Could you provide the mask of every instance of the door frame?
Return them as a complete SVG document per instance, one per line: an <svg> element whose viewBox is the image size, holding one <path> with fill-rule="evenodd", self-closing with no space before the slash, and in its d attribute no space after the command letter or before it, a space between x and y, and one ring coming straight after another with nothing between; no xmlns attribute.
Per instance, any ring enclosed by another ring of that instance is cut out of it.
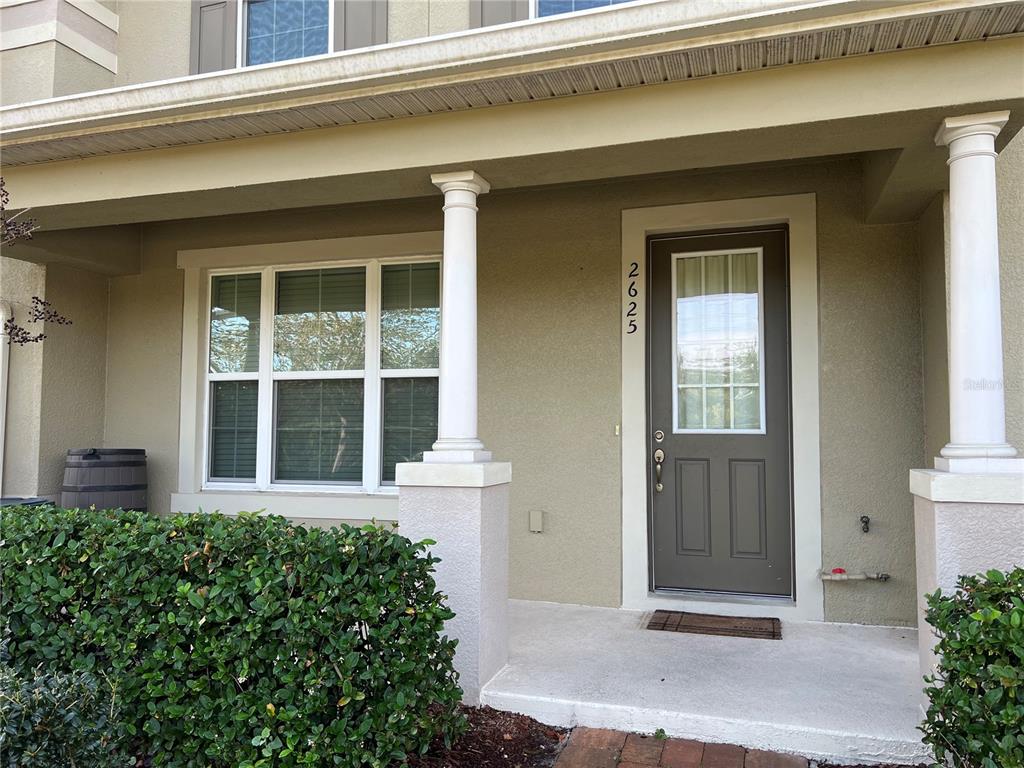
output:
<svg viewBox="0 0 1024 768"><path fill-rule="evenodd" d="M622 608L641 610L687 610L743 616L771 616L792 620L824 620L824 590L819 574L822 565L821 528L820 450L816 194L809 193L630 209L622 210L621 360L622 412L621 430L622 514ZM648 236L688 231L739 229L774 224L789 224L789 258L792 464L794 598L692 593L668 594L651 591L648 515L646 281Z"/></svg>

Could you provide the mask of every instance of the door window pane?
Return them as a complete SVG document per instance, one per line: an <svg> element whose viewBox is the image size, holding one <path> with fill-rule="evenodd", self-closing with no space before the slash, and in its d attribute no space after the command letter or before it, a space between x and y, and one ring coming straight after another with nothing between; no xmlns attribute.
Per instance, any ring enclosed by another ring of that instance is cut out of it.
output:
<svg viewBox="0 0 1024 768"><path fill-rule="evenodd" d="M215 373L254 372L258 370L259 359L260 309L261 275L256 274L218 276L212 277L210 321L210 350L209 371Z"/></svg>
<svg viewBox="0 0 1024 768"><path fill-rule="evenodd" d="M246 0L246 64L251 65L267 63L326 53L328 49L329 0Z"/></svg>
<svg viewBox="0 0 1024 768"><path fill-rule="evenodd" d="M363 436L363 381L359 379L276 381L275 481L309 482L360 483L362 478Z"/></svg>
<svg viewBox="0 0 1024 768"><path fill-rule="evenodd" d="M361 268L284 271L277 274L273 366L275 371L361 370L364 366L366 271Z"/></svg>
<svg viewBox="0 0 1024 768"><path fill-rule="evenodd" d="M257 414L258 384L254 381L217 381L211 383L210 438L210 479L243 479L254 480L256 467Z"/></svg>
<svg viewBox="0 0 1024 768"><path fill-rule="evenodd" d="M764 425L761 391L761 319L760 249L734 253L714 253L677 256L675 264L675 321L676 431L708 430L762 430Z"/></svg>
<svg viewBox="0 0 1024 768"><path fill-rule="evenodd" d="M436 263L386 265L381 268L381 366L386 369L438 368L439 362L440 285L440 265Z"/></svg>
<svg viewBox="0 0 1024 768"><path fill-rule="evenodd" d="M382 471L382 482L391 482L395 480L396 463L422 461L424 451L430 450L437 437L438 415L438 378L385 378L383 382L382 449L383 460Z"/></svg>

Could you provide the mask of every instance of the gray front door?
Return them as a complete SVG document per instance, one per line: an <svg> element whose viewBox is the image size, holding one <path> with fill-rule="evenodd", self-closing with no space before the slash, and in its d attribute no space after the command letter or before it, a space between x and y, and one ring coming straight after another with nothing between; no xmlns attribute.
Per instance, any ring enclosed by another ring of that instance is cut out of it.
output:
<svg viewBox="0 0 1024 768"><path fill-rule="evenodd" d="M649 466L650 470L652 582L655 589L676 589L792 597L792 558L790 380L786 230L782 228L721 234L664 235L648 239Z"/></svg>

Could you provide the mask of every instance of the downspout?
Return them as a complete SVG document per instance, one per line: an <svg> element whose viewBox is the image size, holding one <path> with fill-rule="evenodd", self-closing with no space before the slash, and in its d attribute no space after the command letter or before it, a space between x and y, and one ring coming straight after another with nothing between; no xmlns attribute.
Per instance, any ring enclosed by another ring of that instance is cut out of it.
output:
<svg viewBox="0 0 1024 768"><path fill-rule="evenodd" d="M5 442L5 427L7 406L8 379L10 355L10 345L5 337L0 332L0 497L3 493L4 450ZM8 302L0 299L0 328L13 315L12 308Z"/></svg>

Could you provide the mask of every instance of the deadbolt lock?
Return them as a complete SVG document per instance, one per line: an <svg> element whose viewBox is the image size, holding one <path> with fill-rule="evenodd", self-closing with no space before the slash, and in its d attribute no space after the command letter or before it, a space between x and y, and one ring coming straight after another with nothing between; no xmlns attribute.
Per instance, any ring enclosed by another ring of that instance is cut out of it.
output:
<svg viewBox="0 0 1024 768"><path fill-rule="evenodd" d="M665 434L661 429L654 431L654 440L658 443L664 442Z"/></svg>

